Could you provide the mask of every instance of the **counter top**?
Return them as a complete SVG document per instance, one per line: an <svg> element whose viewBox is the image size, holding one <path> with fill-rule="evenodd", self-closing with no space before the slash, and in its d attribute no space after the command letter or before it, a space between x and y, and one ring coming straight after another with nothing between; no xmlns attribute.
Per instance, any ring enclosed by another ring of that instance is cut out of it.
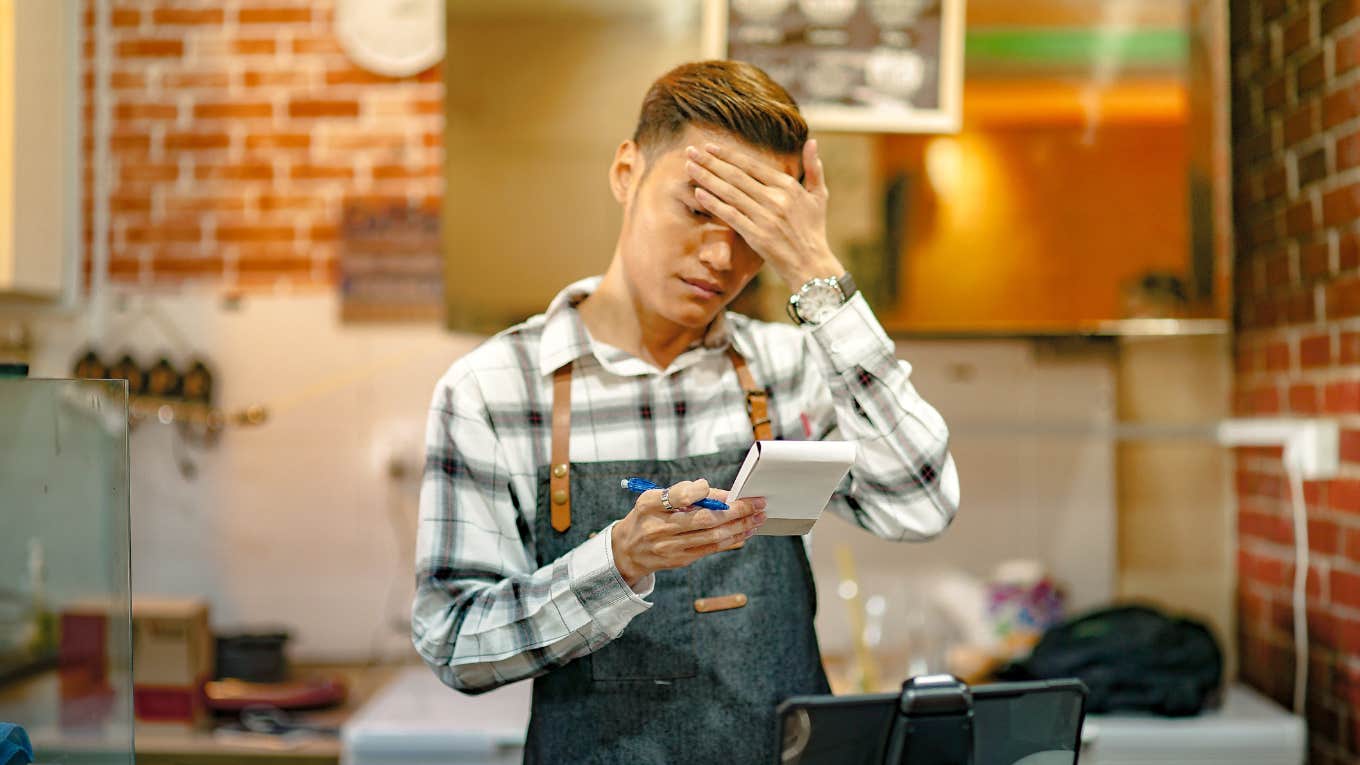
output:
<svg viewBox="0 0 1360 765"><path fill-rule="evenodd" d="M200 730L138 723L135 729L135 749L137 765L339 765L341 745L339 736L319 734L289 737L204 729ZM124 751L126 731L71 733L62 731L55 722L58 699L58 675L52 670L0 687L0 719L33 720L33 710L49 709L50 724L43 720L27 730L39 755L68 752L76 762L80 755L112 750ZM338 707L294 714L296 720L316 725L339 727L407 665L302 665L295 668L295 675L340 675L348 686L347 701ZM22 713L7 715L6 709Z"/></svg>
<svg viewBox="0 0 1360 765"><path fill-rule="evenodd" d="M472 696L448 688L424 665L402 668L381 691L351 717L341 730L345 765L385 765L396 762L432 762L486 765L509 765L522 761L525 736L529 721L533 682L523 681Z"/></svg>

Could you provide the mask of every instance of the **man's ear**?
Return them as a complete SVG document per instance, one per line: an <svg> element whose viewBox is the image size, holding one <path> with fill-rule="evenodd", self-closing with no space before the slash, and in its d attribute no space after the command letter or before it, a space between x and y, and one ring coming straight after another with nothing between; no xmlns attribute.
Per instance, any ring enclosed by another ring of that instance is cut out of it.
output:
<svg viewBox="0 0 1360 765"><path fill-rule="evenodd" d="M629 199L634 187L642 178L645 160L641 151L632 139L623 141L619 146L609 172L611 190L616 200L622 205Z"/></svg>

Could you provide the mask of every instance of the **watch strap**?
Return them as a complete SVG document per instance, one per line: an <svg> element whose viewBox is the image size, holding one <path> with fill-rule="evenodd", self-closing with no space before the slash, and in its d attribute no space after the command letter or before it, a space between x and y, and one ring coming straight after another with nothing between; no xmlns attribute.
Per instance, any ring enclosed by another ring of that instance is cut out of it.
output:
<svg viewBox="0 0 1360 765"><path fill-rule="evenodd" d="M837 279L844 298L847 303L858 290L857 286L851 274L847 271Z"/></svg>

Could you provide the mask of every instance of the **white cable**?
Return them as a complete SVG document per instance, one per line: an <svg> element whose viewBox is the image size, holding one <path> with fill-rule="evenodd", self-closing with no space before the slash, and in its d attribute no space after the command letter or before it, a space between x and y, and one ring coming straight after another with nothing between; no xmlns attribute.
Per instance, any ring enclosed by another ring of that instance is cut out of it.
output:
<svg viewBox="0 0 1360 765"><path fill-rule="evenodd" d="M1295 714L1303 715L1306 698L1309 648L1306 614L1306 584L1309 567L1309 550L1306 509L1301 475L1299 467L1286 459L1285 466L1290 482L1293 510L1295 553L1295 567L1293 589L1293 620L1296 663L1295 672L1293 709Z"/></svg>
<svg viewBox="0 0 1360 765"><path fill-rule="evenodd" d="M1295 546L1295 568L1292 598L1295 652L1294 713L1303 716L1307 696L1308 664L1309 651L1306 604L1306 583L1310 565L1306 507L1303 489L1303 479L1315 480L1335 477L1339 468L1339 423L1332 419L1238 418L1221 421L1218 426L1217 441L1224 446L1283 446L1283 463L1290 484Z"/></svg>

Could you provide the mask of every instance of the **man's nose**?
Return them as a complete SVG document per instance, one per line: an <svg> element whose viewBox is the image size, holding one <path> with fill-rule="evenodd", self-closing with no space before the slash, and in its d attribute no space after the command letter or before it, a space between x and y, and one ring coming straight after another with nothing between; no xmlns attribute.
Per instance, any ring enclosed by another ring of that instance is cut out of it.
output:
<svg viewBox="0 0 1360 765"><path fill-rule="evenodd" d="M733 250L736 245L738 236L734 230L724 225L711 226L703 235L700 250L700 259L707 265L715 270L727 270L731 268Z"/></svg>

